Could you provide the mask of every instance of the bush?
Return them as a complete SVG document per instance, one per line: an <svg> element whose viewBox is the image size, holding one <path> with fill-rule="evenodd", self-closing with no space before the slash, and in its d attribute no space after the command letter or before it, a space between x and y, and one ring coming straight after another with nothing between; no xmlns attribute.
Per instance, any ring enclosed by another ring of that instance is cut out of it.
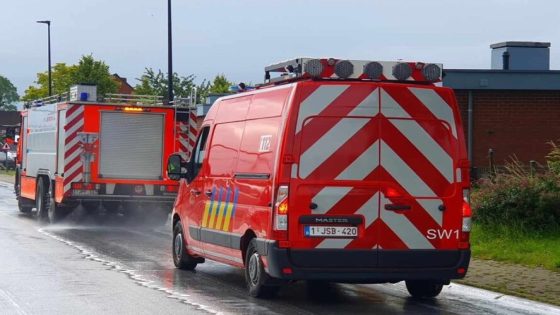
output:
<svg viewBox="0 0 560 315"><path fill-rule="evenodd" d="M517 160L513 160L506 167L506 171L496 174L492 179L484 179L475 184L472 196L472 203L474 220L482 224L497 225L503 225L526 231L560 231L560 149L553 144L553 149L547 157L547 169L542 174L532 174Z"/></svg>

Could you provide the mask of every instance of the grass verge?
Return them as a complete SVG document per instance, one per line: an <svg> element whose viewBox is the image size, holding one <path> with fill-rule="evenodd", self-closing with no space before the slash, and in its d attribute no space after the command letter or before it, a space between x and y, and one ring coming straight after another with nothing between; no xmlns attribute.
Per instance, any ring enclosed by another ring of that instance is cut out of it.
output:
<svg viewBox="0 0 560 315"><path fill-rule="evenodd" d="M541 232L541 233L522 231L524 230L503 226L490 226L475 224L471 233L472 255L477 258L515 263L530 266L539 266L554 271L560 272L560 231Z"/></svg>
<svg viewBox="0 0 560 315"><path fill-rule="evenodd" d="M0 169L0 175L11 176L15 176L15 170L4 170Z"/></svg>

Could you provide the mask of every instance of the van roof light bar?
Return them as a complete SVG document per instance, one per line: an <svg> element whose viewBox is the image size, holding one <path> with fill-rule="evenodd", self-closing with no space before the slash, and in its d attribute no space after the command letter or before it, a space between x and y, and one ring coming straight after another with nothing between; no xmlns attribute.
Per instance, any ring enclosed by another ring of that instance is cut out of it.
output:
<svg viewBox="0 0 560 315"><path fill-rule="evenodd" d="M407 81L421 83L434 83L442 81L442 64L415 62L391 61L351 60L345 60L333 58L297 58L290 60L281 62L265 67L265 84L269 84L287 81L291 81L301 78L347 80L402 81ZM280 75L277 77L271 77L272 72Z"/></svg>

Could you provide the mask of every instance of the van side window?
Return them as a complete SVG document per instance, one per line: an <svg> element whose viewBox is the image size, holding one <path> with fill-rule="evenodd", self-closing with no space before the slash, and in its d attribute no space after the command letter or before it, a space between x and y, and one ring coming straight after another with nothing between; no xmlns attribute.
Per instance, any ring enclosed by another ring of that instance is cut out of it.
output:
<svg viewBox="0 0 560 315"><path fill-rule="evenodd" d="M195 149L192 156L192 180L196 177L199 172L201 168L206 154L205 150L205 146L209 131L209 127L204 127L201 132L196 144Z"/></svg>

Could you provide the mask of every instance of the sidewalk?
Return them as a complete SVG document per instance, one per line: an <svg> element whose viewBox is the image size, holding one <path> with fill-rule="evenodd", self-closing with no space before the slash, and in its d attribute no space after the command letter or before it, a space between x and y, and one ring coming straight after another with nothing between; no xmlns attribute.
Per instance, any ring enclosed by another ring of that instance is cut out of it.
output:
<svg viewBox="0 0 560 315"><path fill-rule="evenodd" d="M516 296L522 297L551 304L560 305L560 272L556 272L541 268L529 267L508 263L489 260L471 259L470 266L466 278L456 282Z"/></svg>

